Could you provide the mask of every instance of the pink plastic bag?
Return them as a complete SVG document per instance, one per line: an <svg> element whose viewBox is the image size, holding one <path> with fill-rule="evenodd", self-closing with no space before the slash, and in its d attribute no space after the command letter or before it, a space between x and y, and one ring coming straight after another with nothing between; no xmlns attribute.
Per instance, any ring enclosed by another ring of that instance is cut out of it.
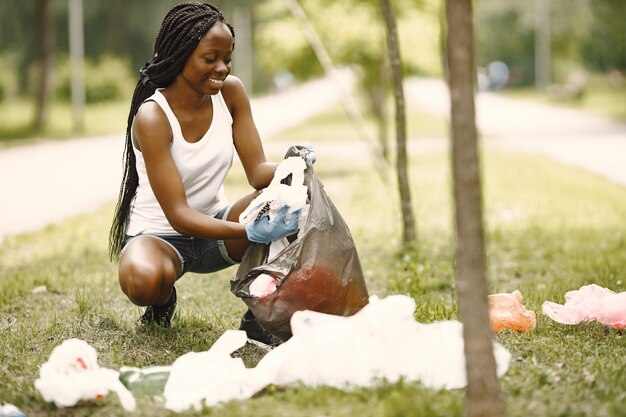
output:
<svg viewBox="0 0 626 417"><path fill-rule="evenodd" d="M542 305L542 312L551 319L559 323L572 325L585 321L591 321L595 320L603 324L610 326L619 330L626 328L626 292L616 293L609 289L593 284L582 286L579 290L568 291L565 295L565 304L561 305L550 301L545 301Z"/></svg>
<svg viewBox="0 0 626 417"><path fill-rule="evenodd" d="M520 331L525 332L536 329L536 317L534 312L526 309L522 304L523 297L519 289L511 293L503 293L488 295L491 327L492 331L499 332L505 328L509 328Z"/></svg>

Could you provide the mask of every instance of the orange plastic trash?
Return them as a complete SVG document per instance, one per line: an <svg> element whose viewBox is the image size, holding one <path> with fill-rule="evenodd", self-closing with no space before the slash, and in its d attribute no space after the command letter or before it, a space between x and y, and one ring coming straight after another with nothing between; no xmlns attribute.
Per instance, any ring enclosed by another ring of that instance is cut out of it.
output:
<svg viewBox="0 0 626 417"><path fill-rule="evenodd" d="M525 332L536 329L536 317L534 312L525 308L522 304L523 296L519 290L516 290L511 293L505 293L493 294L488 296L491 328L493 332L499 332L507 327L518 331Z"/></svg>

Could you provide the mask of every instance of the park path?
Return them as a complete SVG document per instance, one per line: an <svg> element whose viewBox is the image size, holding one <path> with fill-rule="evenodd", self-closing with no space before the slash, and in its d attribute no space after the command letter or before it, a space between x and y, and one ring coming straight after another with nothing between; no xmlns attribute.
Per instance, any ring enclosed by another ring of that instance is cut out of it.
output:
<svg viewBox="0 0 626 417"><path fill-rule="evenodd" d="M577 110L556 107L534 102L506 98L491 92L482 92L476 95L476 112L477 126L485 145L512 151L543 154L564 163L580 167L609 179L626 187L626 123L618 122ZM407 81L405 89L408 103L422 111L446 118L449 116L449 96L447 86L441 80L413 78Z"/></svg>
<svg viewBox="0 0 626 417"><path fill-rule="evenodd" d="M0 150L0 243L5 236L41 229L47 225L79 214L94 211L116 200L121 173L122 134L55 142L44 142L27 146ZM505 98L492 93L479 93L477 97L477 122L485 144L516 152L531 152L545 154L562 162L578 166L626 186L626 125L581 112ZM256 122L262 137L266 138L295 125L337 103L342 91L330 79L321 79L291 88L279 93L252 99L252 105ZM421 110L439 116L448 117L449 107L447 88L442 81L427 79L407 79L405 89L408 104ZM343 143L325 143L315 144L318 159L333 157L368 160L370 154L365 142L352 141ZM441 137L428 140L420 139L409 143L411 152L447 148L448 142ZM267 155L281 155L288 144L269 141L264 141ZM342 81L352 87L355 80L348 71L342 73Z"/></svg>

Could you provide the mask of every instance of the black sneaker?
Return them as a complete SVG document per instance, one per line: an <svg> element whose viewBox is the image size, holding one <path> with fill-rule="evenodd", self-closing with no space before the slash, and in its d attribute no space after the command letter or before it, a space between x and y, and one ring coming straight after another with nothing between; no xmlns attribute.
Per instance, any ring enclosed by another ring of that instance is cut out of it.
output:
<svg viewBox="0 0 626 417"><path fill-rule="evenodd" d="M269 348L277 346L283 343L281 339L277 338L260 325L257 319L250 310L247 310L241 320L239 330L244 330L249 340L255 344L265 345L259 347L265 348L269 347Z"/></svg>
<svg viewBox="0 0 626 417"><path fill-rule="evenodd" d="M143 325L149 325L154 323L165 327L169 327L177 306L177 299L176 290L173 286L170 297L166 304L162 305L151 305L146 307L145 313L141 316L140 321Z"/></svg>

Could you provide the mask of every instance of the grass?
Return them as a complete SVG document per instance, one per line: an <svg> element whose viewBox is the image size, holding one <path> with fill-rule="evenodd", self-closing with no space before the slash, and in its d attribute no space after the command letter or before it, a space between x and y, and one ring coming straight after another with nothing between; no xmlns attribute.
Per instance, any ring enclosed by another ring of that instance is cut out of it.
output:
<svg viewBox="0 0 626 417"><path fill-rule="evenodd" d="M508 416L572 416L605 417L626 416L626 342L624 334L593 322L571 326L554 323L541 314L541 303L546 300L562 303L565 292L593 282L620 292L626 288L626 190L601 178L542 157L495 152L486 147L482 157L490 293L522 290L525 305L537 313L538 328L527 335L504 330L495 338L512 352L513 360L501 382ZM6 238L0 248L0 401L16 404L28 416L102 416L125 415L114 395L61 410L43 400L32 384L53 348L69 337L81 337L97 349L101 367L167 365L186 352L207 350L225 329L236 328L246 306L229 292L229 280L234 274L234 268L206 276L190 274L178 283L179 314L171 329L136 326L141 309L132 305L118 289L115 264L108 262L106 246L112 207L74 218L36 232ZM350 228L356 243L370 293L382 296L394 293L410 294L417 302L416 320L423 322L458 318L455 292L449 162L443 151L411 155L411 181L420 241L410 251L400 252L400 223L394 185L384 185L367 165L349 165L340 155L320 157L315 170ZM183 415L233 416L463 416L463 391L430 391L415 383L405 382L346 392L329 388L271 387L253 398ZM346 117L337 111L319 116L273 140L328 142L355 137ZM170 416L158 399L139 397L137 416ZM442 130L440 121L411 114L409 132L414 134L421 125L429 136ZM236 165L225 186L231 199L247 191L242 170ZM237 352L248 366L254 366L264 353L249 345ZM31 291L45 284L46 292Z"/></svg>
<svg viewBox="0 0 626 417"><path fill-rule="evenodd" d="M33 127L34 111L33 100L27 100L23 98L18 98L8 101L0 102L0 145L23 144L38 138L51 139L64 139L79 136L90 136L101 135L125 131L130 99L92 104L88 105L85 109L84 117L85 129L81 131L75 131L72 125L72 113L71 104L66 102L52 102L47 117L48 122L45 130L38 130Z"/></svg>
<svg viewBox="0 0 626 417"><path fill-rule="evenodd" d="M536 156L522 156L486 151L483 158L490 283L491 292L523 291L526 306L538 313L538 328L528 335L505 331L495 337L514 354L512 363L502 382L508 416L624 416L626 347L623 333L592 323L569 326L554 323L542 315L539 308L544 299L562 303L565 292L593 282L623 292L626 284L626 227L620 214L626 212L626 190L595 176ZM118 288L115 266L107 261L106 238L112 207L73 219L41 231L7 238L0 248L0 331L3 343L0 353L0 400L15 404L29 416L106 416L123 414L114 394L98 401L81 403L75 408L60 410L44 402L33 386L39 367L58 343L76 336L92 344L99 353L99 363L105 367L165 365L188 351L207 350L225 329L236 327L245 305L229 293L228 279L235 273L233 268L210 276L190 275L179 282L180 314L172 329L142 328L135 325L141 310L127 301ZM420 239L414 250L402 254L398 249L399 223L395 199L388 199L389 190L365 167L352 168L333 158L318 161L316 169L327 191L351 227L371 294L409 293L417 302L416 319L423 322L457 318L454 276L448 165L446 155L438 152L413 156L411 163ZM430 391L410 382L344 392L332 388L271 387L250 401L234 402L205 410L203 415L220 416L406 416L462 416L464 403L462 391ZM169 415L157 400L140 396L137 416ZM233 195L244 193L242 172L236 168L226 186ZM252 367L263 353L248 346L237 353ZM46 285L47 293L31 293L33 287Z"/></svg>
<svg viewBox="0 0 626 417"><path fill-rule="evenodd" d="M350 123L345 110L341 105L337 104L326 112L315 116L307 123L279 133L272 139L279 140L293 140L293 138L299 138L315 143L337 141L335 140L355 137L355 127ZM416 138L421 137L438 138L447 136L448 129L445 120L420 112L413 111L407 107L406 121L407 136ZM393 129L393 115L391 111L391 103L388 104L389 115L388 140L392 140L395 136ZM364 115L366 126L372 135L376 136L376 128L369 115Z"/></svg>

